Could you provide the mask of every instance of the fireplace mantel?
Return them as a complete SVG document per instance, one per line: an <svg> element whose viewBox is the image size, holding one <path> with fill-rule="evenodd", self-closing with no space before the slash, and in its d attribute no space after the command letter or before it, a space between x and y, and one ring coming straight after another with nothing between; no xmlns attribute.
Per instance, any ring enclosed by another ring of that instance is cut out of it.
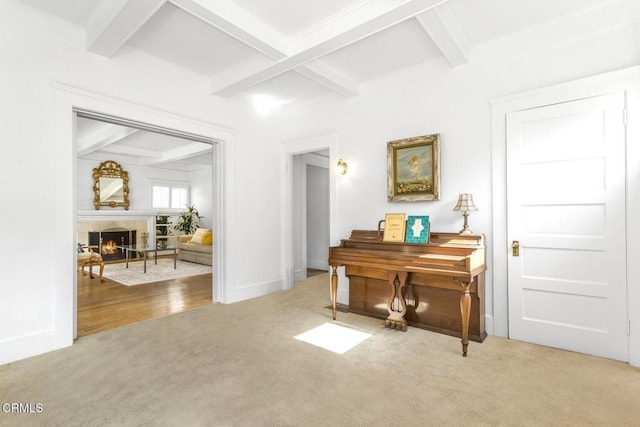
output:
<svg viewBox="0 0 640 427"><path fill-rule="evenodd" d="M76 213L76 229L77 233L76 238L77 243L87 244L90 240L89 235L90 232L103 232L111 229L120 228L135 232L137 242L131 242L131 244L143 244L143 236L147 235L144 245L148 242L156 242L158 227L156 227L156 216L173 216L178 215L180 210L173 212L164 210L161 212L154 210L132 210L126 211L118 209L112 210L78 210ZM162 237L169 233L160 232Z"/></svg>
<svg viewBox="0 0 640 427"><path fill-rule="evenodd" d="M137 240L141 239L143 235L153 236L155 228L155 218L156 212L150 211L127 211L119 210L107 211L85 210L78 210L76 218L77 243L87 244L90 240L90 233L99 233L107 231L111 229L122 229L130 231L133 241L127 243L132 244L140 244L143 242Z"/></svg>
<svg viewBox="0 0 640 427"><path fill-rule="evenodd" d="M90 221L129 220L151 220L159 212L152 210L137 210L133 211L131 210L127 211L121 210L78 210L76 214L78 221Z"/></svg>

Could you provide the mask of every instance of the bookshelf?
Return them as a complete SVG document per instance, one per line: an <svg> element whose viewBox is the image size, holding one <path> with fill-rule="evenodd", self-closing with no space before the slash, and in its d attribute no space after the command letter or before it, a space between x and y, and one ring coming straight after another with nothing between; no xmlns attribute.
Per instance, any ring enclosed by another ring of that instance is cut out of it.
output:
<svg viewBox="0 0 640 427"><path fill-rule="evenodd" d="M155 239L156 247L160 248L163 246L172 245L176 244L177 240L177 236L172 233L172 225L177 215L166 215L160 214L154 216L155 222Z"/></svg>

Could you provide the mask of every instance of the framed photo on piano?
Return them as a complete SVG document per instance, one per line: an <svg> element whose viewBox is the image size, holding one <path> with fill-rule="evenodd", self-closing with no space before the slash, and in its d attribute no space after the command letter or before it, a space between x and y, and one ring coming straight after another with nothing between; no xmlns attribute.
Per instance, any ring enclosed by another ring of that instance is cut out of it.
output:
<svg viewBox="0 0 640 427"><path fill-rule="evenodd" d="M416 201L425 201L440 200L440 162L439 133L392 141L387 142L388 194L388 201L392 202L405 201L411 202Z"/></svg>
<svg viewBox="0 0 640 427"><path fill-rule="evenodd" d="M407 222L405 243L412 243L425 244L429 242L429 233L430 229L429 224L429 216L423 215L419 216L415 216L409 215Z"/></svg>

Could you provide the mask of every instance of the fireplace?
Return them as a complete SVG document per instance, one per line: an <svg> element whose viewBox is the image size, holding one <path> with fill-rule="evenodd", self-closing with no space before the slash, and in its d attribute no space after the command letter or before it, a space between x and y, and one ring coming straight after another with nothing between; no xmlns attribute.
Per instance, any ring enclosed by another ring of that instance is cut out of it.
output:
<svg viewBox="0 0 640 427"><path fill-rule="evenodd" d="M107 261L125 259L125 251L117 246L136 244L136 230L120 229L106 229L100 232L95 232L89 231L89 245L93 245L98 246L99 252L102 256L103 260ZM130 252L129 257L136 258L136 252Z"/></svg>

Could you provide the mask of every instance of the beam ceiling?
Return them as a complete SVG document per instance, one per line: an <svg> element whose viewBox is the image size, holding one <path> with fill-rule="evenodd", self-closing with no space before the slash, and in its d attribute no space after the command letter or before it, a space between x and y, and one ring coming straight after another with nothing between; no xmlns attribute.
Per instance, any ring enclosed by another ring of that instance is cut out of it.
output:
<svg viewBox="0 0 640 427"><path fill-rule="evenodd" d="M467 62L468 45L446 0L410 0L398 1L378 0L362 1L292 38L286 38L279 32L229 0L115 0L107 4L99 22L93 22L87 35L88 50L107 57L114 55L138 29L142 27L164 4L170 3L263 54L263 58L255 58L216 75L210 76L212 94L224 97L232 96L265 81L290 71L296 72L344 96L350 97L359 94L359 84L329 65L315 60L407 20L416 18L425 31L425 36L431 37L444 56L453 67Z"/></svg>

